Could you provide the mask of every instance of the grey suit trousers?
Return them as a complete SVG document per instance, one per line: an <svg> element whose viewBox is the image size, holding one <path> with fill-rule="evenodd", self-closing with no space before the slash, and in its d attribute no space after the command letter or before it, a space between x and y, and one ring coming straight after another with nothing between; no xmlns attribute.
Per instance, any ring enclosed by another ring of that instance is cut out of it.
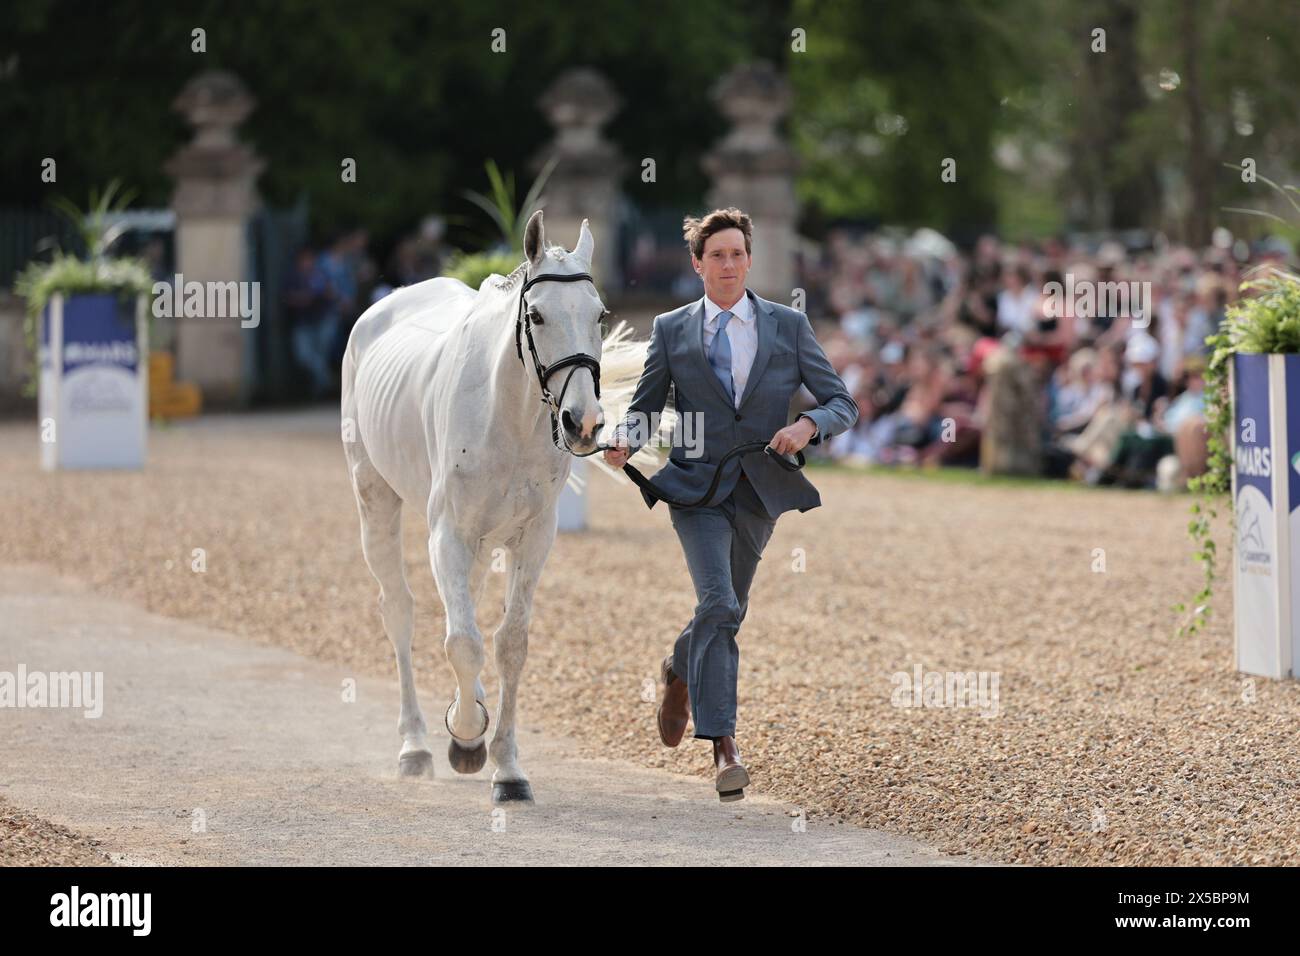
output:
<svg viewBox="0 0 1300 956"><path fill-rule="evenodd" d="M736 637L747 611L749 591L760 558L777 521L769 515L748 480L739 480L730 494L717 505L685 509L670 505L670 519L681 543L698 598L694 616L675 641L672 670L687 682L696 739L735 735L739 652Z"/></svg>

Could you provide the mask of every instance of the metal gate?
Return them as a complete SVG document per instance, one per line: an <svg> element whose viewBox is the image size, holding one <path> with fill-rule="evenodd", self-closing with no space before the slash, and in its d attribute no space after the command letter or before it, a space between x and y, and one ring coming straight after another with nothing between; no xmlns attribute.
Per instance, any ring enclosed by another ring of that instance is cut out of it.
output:
<svg viewBox="0 0 1300 956"><path fill-rule="evenodd" d="M260 283L261 312L259 325L251 331L254 337L252 348L246 351L248 366L246 370L250 399L255 404L294 402L308 398L310 389L307 380L299 371L293 356L291 333L283 301L284 290L295 255L308 240L308 204L305 196L300 196L295 205L287 210L263 206L248 223L249 278Z"/></svg>

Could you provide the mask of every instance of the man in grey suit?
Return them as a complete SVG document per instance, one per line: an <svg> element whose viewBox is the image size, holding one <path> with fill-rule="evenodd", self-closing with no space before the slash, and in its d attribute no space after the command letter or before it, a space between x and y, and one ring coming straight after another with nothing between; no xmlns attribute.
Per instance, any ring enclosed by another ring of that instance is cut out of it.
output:
<svg viewBox="0 0 1300 956"><path fill-rule="evenodd" d="M685 235L694 268L704 281L704 298L655 318L645 366L626 418L614 429L604 460L618 468L653 435L646 423L661 413L672 384L678 418L668 463L652 477L654 484L675 500L695 501L707 492L721 458L737 444L761 438L781 454L791 454L854 426L858 408L818 343L805 314L761 298L744 287L751 263L752 220L739 209L729 208L685 220ZM660 737L667 746L677 747L692 715L697 739L712 739L718 792L722 801L739 800L750 780L735 743L738 660L737 632L747 613L750 584L779 515L794 508L803 513L821 504L819 493L801 472L787 472L764 454L737 455L728 462L712 499L692 509L669 505L671 522L680 540L697 596L695 613L659 669L665 692L657 715ZM787 425L791 398L804 384L820 404ZM687 420L703 438L702 453L688 451L683 440ZM649 507L657 500L643 492Z"/></svg>

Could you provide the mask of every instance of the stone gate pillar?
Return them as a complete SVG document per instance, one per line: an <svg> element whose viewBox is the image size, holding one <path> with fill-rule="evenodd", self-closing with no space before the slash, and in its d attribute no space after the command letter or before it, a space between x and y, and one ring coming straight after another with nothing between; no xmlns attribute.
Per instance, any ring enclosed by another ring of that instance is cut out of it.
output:
<svg viewBox="0 0 1300 956"><path fill-rule="evenodd" d="M788 82L766 61L736 67L717 82L710 96L733 125L731 131L701 160L714 185L706 197L707 209L735 206L747 212L753 220L753 264L746 284L761 296L789 305L796 278L796 222L798 210L793 183L799 163L792 148L780 138L775 126L789 108L792 97Z"/></svg>
<svg viewBox="0 0 1300 956"><path fill-rule="evenodd" d="M587 217L596 244L592 272L604 295L617 294L623 281L618 268L619 182L626 165L617 147L603 138L601 128L621 107L621 99L601 73L588 68L573 68L560 75L538 100L538 104L556 130L554 140L536 154L529 166L536 174L553 155L560 158L543 191L546 234L551 241L571 249L577 242L581 221Z"/></svg>
<svg viewBox="0 0 1300 956"><path fill-rule="evenodd" d="M256 105L239 78L225 71L209 71L192 78L173 103L195 129L194 140L176 153L164 168L176 183L171 205L176 213L176 264L184 282L249 282L252 272L249 256L248 224L259 205L255 182L265 165L252 148L237 141L236 130ZM251 384L247 370L251 359L254 328L242 328L240 317L205 317L177 317L177 376L200 385L206 405L245 405Z"/></svg>

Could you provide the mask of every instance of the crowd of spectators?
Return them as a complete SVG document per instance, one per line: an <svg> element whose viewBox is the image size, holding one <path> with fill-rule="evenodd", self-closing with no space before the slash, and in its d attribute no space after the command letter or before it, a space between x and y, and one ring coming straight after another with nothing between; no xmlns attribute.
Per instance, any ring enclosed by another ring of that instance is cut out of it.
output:
<svg viewBox="0 0 1300 956"><path fill-rule="evenodd" d="M1207 455L1204 425L1203 374L1208 357L1206 337L1217 329L1248 268L1263 259L1286 259L1290 252L1271 242L1254 249L1221 233L1211 247L1201 250L1171 245L1132 251L1114 240L1088 245L1055 241L1013 246L986 235L967 256L928 230L904 240L833 232L818 257L803 264L803 281L822 296L821 311L836 318L818 333L824 348L859 405L860 417L854 429L831 438L825 453L836 459L873 464L977 466L994 411L989 376L1012 365L1032 386L1012 413L1024 421L1040 474L1100 484L1173 489L1205 470Z"/></svg>
<svg viewBox="0 0 1300 956"><path fill-rule="evenodd" d="M294 359L307 376L307 394L316 399L338 391L340 365L352 327L365 308L397 288L440 275L447 255L443 243L443 220L429 216L416 231L397 242L382 271L370 255L370 238L366 229L340 230L318 245L305 245L297 251L284 287L283 302Z"/></svg>
<svg viewBox="0 0 1300 956"><path fill-rule="evenodd" d="M1205 250L1167 244L1130 249L1116 240L1009 244L985 235L968 255L931 229L905 237L834 229L820 246L806 245L799 269L810 315L832 317L815 323L823 347L859 406L859 422L813 452L848 462L914 466L979 466L993 436L1029 448L1039 475L1130 487L1178 488L1207 467L1203 375L1208 357L1206 337L1218 328L1249 267L1270 260L1289 266L1291 250L1274 239L1254 248L1221 232ZM382 271L370 257L366 230L341 231L321 245L300 250L283 294L295 358L306 373L316 399L338 389L337 371L351 326L369 304L396 288L440 274L445 254L440 220L432 218L395 247ZM1017 375L1020 389L997 403L992 382L997 375Z"/></svg>

